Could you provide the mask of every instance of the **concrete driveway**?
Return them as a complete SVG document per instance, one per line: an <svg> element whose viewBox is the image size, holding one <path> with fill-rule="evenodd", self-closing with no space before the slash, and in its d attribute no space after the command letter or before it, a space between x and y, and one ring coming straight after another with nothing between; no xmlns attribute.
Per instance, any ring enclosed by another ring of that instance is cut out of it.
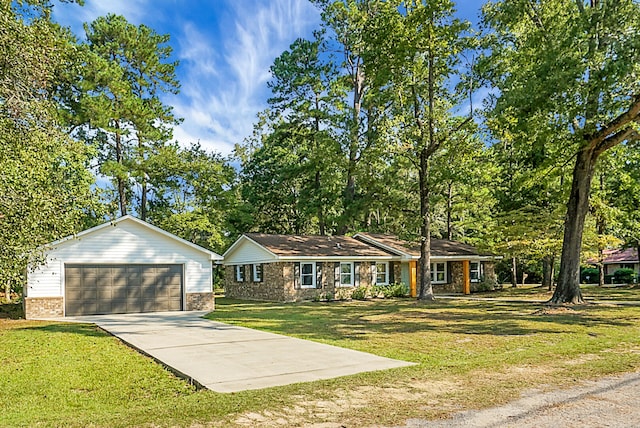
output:
<svg viewBox="0 0 640 428"><path fill-rule="evenodd" d="M413 363L385 358L361 352L212 321L201 318L206 312L165 312L155 313L69 317L62 320L95 324L123 341L167 366L179 375L192 380L204 387L217 392L235 392L331 378L359 373L407 366Z"/></svg>

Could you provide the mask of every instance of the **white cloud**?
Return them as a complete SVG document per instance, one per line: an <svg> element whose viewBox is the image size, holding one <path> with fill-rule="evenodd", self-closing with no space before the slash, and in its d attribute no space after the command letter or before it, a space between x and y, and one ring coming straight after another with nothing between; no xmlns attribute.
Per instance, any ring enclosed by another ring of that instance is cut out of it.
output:
<svg viewBox="0 0 640 428"><path fill-rule="evenodd" d="M56 3L53 9L55 20L64 26L69 26L76 35L83 37L84 33L82 23L92 22L97 18L111 13L125 16L130 23L139 24L148 13L149 7L149 0L111 0L107 1L101 0L86 0L84 6L79 6L72 3L68 4L62 3Z"/></svg>
<svg viewBox="0 0 640 428"><path fill-rule="evenodd" d="M198 29L191 23L184 24L177 54L181 62L182 102L174 105L176 114L185 119L176 132L176 136L199 136L202 145L226 155L230 153L234 146L251 134L257 113L266 107L267 92L266 83L270 77L269 68L275 58L297 38L309 34L319 23L319 13L307 0L280 0L257 2L252 5L249 14L245 3L232 2L232 22L226 22L223 30L225 37L221 43L213 38L205 29Z"/></svg>
<svg viewBox="0 0 640 428"><path fill-rule="evenodd" d="M318 10L307 0L254 0L250 1L222 0L196 2L167 0L86 0L84 8L73 4L57 3L54 9L54 18L63 25L71 27L76 35L83 37L82 22L90 22L108 13L120 14L136 25L144 22L161 34L170 33L175 58L181 62L176 72L181 84L180 94L163 96L163 101L174 108L175 115L184 119L183 123L174 129L174 138L184 145L199 141L207 149L227 155L231 153L235 144L242 143L252 132L257 113L264 109L269 95L266 83L270 77L269 68L275 59L298 37L309 37L312 31L318 27L320 20Z"/></svg>

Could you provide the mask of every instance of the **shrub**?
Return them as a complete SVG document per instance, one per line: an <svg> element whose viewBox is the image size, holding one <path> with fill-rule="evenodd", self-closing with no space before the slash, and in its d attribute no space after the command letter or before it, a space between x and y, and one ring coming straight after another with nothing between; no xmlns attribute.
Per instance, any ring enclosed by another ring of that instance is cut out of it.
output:
<svg viewBox="0 0 640 428"><path fill-rule="evenodd" d="M581 270L581 282L587 284L594 284L599 282L599 269L597 268L585 268Z"/></svg>
<svg viewBox="0 0 640 428"><path fill-rule="evenodd" d="M478 292L483 292L494 291L495 287L491 284L485 281L481 281L481 282L475 284L475 291Z"/></svg>
<svg viewBox="0 0 640 428"><path fill-rule="evenodd" d="M345 289L339 289L336 293L335 297L336 299L341 301L348 300L351 296L349 290Z"/></svg>
<svg viewBox="0 0 640 428"><path fill-rule="evenodd" d="M636 278L635 271L632 269L627 268L623 268L615 271L613 275L614 282L620 284L630 284L635 282L635 276Z"/></svg>
<svg viewBox="0 0 640 428"><path fill-rule="evenodd" d="M312 300L314 302L320 302L322 298L322 295L319 293L317 293L313 295Z"/></svg>
<svg viewBox="0 0 640 428"><path fill-rule="evenodd" d="M355 300L365 300L367 297L368 291L367 287L361 286L360 286L353 290L353 291L351 295L351 298Z"/></svg>
<svg viewBox="0 0 640 428"><path fill-rule="evenodd" d="M376 298L382 296L384 297L383 290L388 286L382 285L373 285L371 288L371 296L372 298Z"/></svg>
<svg viewBox="0 0 640 428"><path fill-rule="evenodd" d="M328 301L330 301L334 300L335 296L333 292L327 291L324 295L324 299Z"/></svg>
<svg viewBox="0 0 640 428"><path fill-rule="evenodd" d="M409 293L409 288L406 284L402 283L397 283L395 284L391 284L383 288L382 292L385 298L402 297L406 297Z"/></svg>

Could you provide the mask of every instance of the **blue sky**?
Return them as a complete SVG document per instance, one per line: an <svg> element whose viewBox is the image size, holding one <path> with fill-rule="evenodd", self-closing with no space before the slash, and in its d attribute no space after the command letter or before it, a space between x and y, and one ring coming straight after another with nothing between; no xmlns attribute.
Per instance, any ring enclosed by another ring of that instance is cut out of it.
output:
<svg viewBox="0 0 640 428"><path fill-rule="evenodd" d="M181 84L180 94L164 96L163 102L174 107L174 113L185 121L174 130L174 139L185 145L199 141L205 149L229 155L235 145L251 134L257 113L265 108L269 93L266 83L270 79L269 68L275 58L283 52L297 37L308 37L320 24L319 11L307 0L85 0L85 6L57 3L54 7L54 19L61 24L70 27L80 38L85 34L81 24L108 13L122 14L133 24L145 24L161 34L170 34L174 58L180 61L177 76ZM462 0L458 2L459 17L475 21L482 1Z"/></svg>

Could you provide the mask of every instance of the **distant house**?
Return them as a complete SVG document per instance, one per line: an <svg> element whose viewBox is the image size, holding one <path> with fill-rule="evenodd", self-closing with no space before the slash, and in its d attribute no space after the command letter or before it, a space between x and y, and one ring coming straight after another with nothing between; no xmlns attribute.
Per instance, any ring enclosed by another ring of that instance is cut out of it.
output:
<svg viewBox="0 0 640 428"><path fill-rule="evenodd" d="M637 248L628 248L624 249L616 249L604 250L603 253L604 258L602 263L603 265L605 275L613 275L617 270L625 268L633 269L636 274L640 274L640 266ZM588 263L597 265L597 261L594 259L590 259Z"/></svg>
<svg viewBox="0 0 640 428"><path fill-rule="evenodd" d="M310 299L321 293L347 293L359 286L385 285L402 282L408 285L415 297L419 273L417 267L419 249L416 245L390 235L358 234L352 237L340 236L308 236L276 235L249 233L241 236L224 254L225 276L225 290L228 297L243 299L275 301L294 301ZM432 240L432 281L435 291L468 292L485 277L494 277L493 255L481 255L474 247L457 242L442 240Z"/></svg>

